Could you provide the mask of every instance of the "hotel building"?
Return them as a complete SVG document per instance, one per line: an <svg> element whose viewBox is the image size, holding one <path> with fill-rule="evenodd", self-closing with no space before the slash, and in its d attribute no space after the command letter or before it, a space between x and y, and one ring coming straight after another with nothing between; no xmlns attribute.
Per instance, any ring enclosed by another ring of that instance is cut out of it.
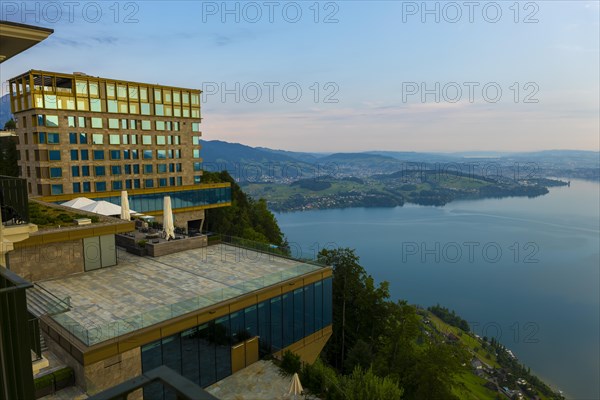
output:
<svg viewBox="0 0 600 400"><path fill-rule="evenodd" d="M48 202L62 202L78 197L86 197L120 204L120 191L127 190L130 197L130 208L136 211L161 218L163 198L167 193L171 196L177 227L201 230L205 209L231 205L230 184L202 184L200 90L189 89L88 76L82 73L67 74L32 70L9 80L11 108L16 120L19 145L21 177L26 178L29 195Z"/></svg>

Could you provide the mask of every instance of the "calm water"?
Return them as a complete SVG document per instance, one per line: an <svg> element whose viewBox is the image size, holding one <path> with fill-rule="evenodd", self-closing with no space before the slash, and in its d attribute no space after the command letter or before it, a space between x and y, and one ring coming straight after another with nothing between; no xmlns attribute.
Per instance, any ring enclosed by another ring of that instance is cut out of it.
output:
<svg viewBox="0 0 600 400"><path fill-rule="evenodd" d="M409 206L393 208L363 208L323 210L277 214L278 222L294 247L295 255L308 256L324 246L349 247L356 249L362 264L377 281L386 280L390 282L392 296L425 306L439 303L455 310L468 320L477 334L497 337L540 377L574 399L599 399L600 353L600 184L575 180L570 187L551 188L549 194L535 199L512 198L454 202L444 207Z"/></svg>

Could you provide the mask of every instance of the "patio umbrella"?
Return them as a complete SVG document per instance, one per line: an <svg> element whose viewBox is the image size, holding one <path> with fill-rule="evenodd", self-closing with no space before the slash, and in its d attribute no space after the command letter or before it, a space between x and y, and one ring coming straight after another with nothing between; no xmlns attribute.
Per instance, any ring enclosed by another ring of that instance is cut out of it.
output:
<svg viewBox="0 0 600 400"><path fill-rule="evenodd" d="M291 384L288 394L289 396L293 395L295 400L297 395L298 395L302 394L303 390L302 386L300 382L299 377L297 373L294 373Z"/></svg>
<svg viewBox="0 0 600 400"><path fill-rule="evenodd" d="M121 191L121 213L120 218L124 220L130 221L131 219L127 191Z"/></svg>
<svg viewBox="0 0 600 400"><path fill-rule="evenodd" d="M172 209L171 204L171 200L170 196L164 196L164 201L163 227L167 240L174 237L174 226Z"/></svg>

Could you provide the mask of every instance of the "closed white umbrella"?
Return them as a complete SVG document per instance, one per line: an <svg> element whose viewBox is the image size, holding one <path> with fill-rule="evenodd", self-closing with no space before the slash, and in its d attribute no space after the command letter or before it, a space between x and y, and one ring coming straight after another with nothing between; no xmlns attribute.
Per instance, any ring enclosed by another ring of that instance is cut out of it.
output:
<svg viewBox="0 0 600 400"><path fill-rule="evenodd" d="M121 191L121 214L120 218L124 220L130 221L131 219L127 191Z"/></svg>
<svg viewBox="0 0 600 400"><path fill-rule="evenodd" d="M171 200L170 196L165 196L164 199L163 227L165 234L166 239L174 238L174 225L172 209L171 204Z"/></svg>
<svg viewBox="0 0 600 400"><path fill-rule="evenodd" d="M302 394L303 390L299 377L297 373L294 373L288 395L292 396L293 395L295 400L297 395L298 395Z"/></svg>

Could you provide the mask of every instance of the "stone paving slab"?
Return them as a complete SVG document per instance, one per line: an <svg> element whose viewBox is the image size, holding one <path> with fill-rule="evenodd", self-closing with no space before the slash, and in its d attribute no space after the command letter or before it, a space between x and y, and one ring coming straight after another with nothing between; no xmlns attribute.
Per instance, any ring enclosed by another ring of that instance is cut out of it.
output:
<svg viewBox="0 0 600 400"><path fill-rule="evenodd" d="M191 308L188 312L291 278L319 268L301 262L224 244L211 246L154 258L137 256L118 249L118 266L110 267L37 283L60 298L71 296L72 310L64 314L61 321L68 319L88 329L95 329L128 319L133 327L143 320L143 326L149 321L156 322L171 318L172 313Z"/></svg>
<svg viewBox="0 0 600 400"><path fill-rule="evenodd" d="M208 387L206 390L213 395L221 400L289 400L294 398L287 394L291 385L292 378L288 376L281 376L279 368L273 362L261 360ZM306 397L298 395L296 400L304 399ZM310 399L319 400L318 398L310 396Z"/></svg>

